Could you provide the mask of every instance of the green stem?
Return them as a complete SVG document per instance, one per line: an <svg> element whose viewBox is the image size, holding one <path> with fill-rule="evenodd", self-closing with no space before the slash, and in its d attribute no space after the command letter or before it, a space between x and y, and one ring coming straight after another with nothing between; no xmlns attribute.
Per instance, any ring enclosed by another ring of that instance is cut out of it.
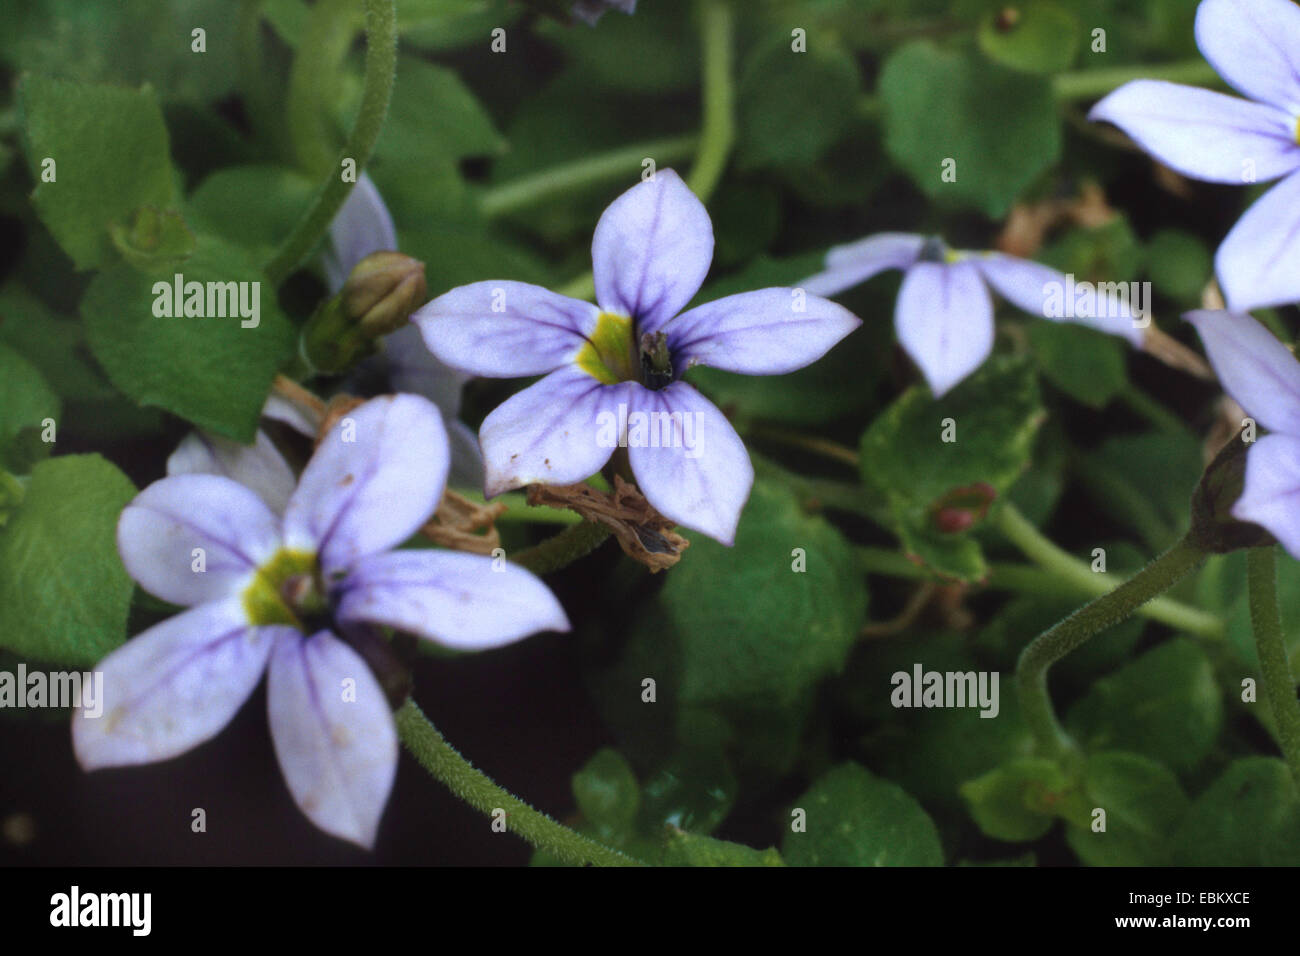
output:
<svg viewBox="0 0 1300 956"><path fill-rule="evenodd" d="M734 27L730 0L700 0L702 53L703 111L702 132L697 153L688 181L689 186L702 202L708 202L726 167L735 136L734 99L732 54Z"/></svg>
<svg viewBox="0 0 1300 956"><path fill-rule="evenodd" d="M1008 501L995 514L994 521L999 531L1030 560L1062 580L1074 583L1082 592L1097 595L1100 600L1114 594L1127 585L1116 585L1116 577L1104 572L1094 572L1088 564L1073 557L1045 537ZM1209 638L1222 638L1225 632L1224 622L1216 615L1182 604L1167 597L1153 597L1158 591L1140 604L1151 603L1144 609L1144 615L1179 630Z"/></svg>
<svg viewBox="0 0 1300 956"><path fill-rule="evenodd" d="M320 175L329 171L337 153L338 142L330 123L328 104L336 97L338 72L360 24L356 0L317 0L308 16L307 27L298 48L290 73L287 102L287 125L297 164L311 175Z"/></svg>
<svg viewBox="0 0 1300 956"><path fill-rule="evenodd" d="M491 814L498 809L506 811L507 828L535 847L550 853L573 865L635 866L644 864L616 850L576 833L509 793L472 765L452 747L422 712L413 699L409 699L394 713L399 736L416 760L433 776L448 787L455 795L481 812Z"/></svg>
<svg viewBox="0 0 1300 956"><path fill-rule="evenodd" d="M1162 431L1185 434L1191 434L1190 429L1180 417L1136 386L1130 385L1119 393L1120 399L1157 429Z"/></svg>
<svg viewBox="0 0 1300 956"><path fill-rule="evenodd" d="M1274 546L1252 548L1248 553L1249 603L1264 692L1272 714L1277 739L1296 784L1300 787L1300 708L1297 704L1296 684L1287 656L1280 618L1276 582L1276 559Z"/></svg>
<svg viewBox="0 0 1300 956"><path fill-rule="evenodd" d="M699 137L693 135L651 141L595 155L540 171L485 190L479 195L480 211L489 218L508 215L522 209L578 191L592 185L639 176L643 161L648 158L653 159L657 167L670 165L690 157L699 142Z"/></svg>
<svg viewBox="0 0 1300 956"><path fill-rule="evenodd" d="M365 0L365 16L367 45L364 89L360 109L352 132L341 154L307 210L266 267L266 274L272 286L278 286L312 251L323 236L352 188L352 182L344 181L341 172L341 159L353 159L358 174L368 161L386 116L395 74L397 49L396 17L394 0Z"/></svg>
<svg viewBox="0 0 1300 956"><path fill-rule="evenodd" d="M1136 64L1100 69L1093 69L1058 74L1052 78L1053 93L1059 102L1096 99L1132 80L1141 79L1153 79L1192 85L1222 86L1223 82L1215 71L1204 59L1197 59L1165 64Z"/></svg>
<svg viewBox="0 0 1300 956"><path fill-rule="evenodd" d="M1021 653L1017 666L1016 679L1022 713L1043 755L1065 759L1078 751L1056 719L1048 692L1047 673L1051 665L1086 642L1097 633L1127 618L1143 605L1165 591L1204 561L1207 555L1191 539L1189 534L1132 578L1081 608L1033 640Z"/></svg>
<svg viewBox="0 0 1300 956"><path fill-rule="evenodd" d="M260 140L272 143L274 151L278 152L283 143L282 124L276 122L273 96L269 88L263 55L261 29L263 0L241 0L237 16L237 35L240 81L244 104L252 126Z"/></svg>
<svg viewBox="0 0 1300 956"><path fill-rule="evenodd" d="M605 526L589 521L572 525L537 545L510 556L510 560L538 574L546 574L560 569L592 552L610 536L611 532Z"/></svg>

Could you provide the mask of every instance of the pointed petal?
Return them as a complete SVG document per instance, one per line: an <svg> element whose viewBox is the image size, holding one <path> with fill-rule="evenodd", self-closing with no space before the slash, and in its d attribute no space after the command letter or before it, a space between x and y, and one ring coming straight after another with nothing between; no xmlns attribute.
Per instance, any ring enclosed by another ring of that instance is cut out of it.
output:
<svg viewBox="0 0 1300 956"><path fill-rule="evenodd" d="M206 603L157 624L109 654L95 669L103 674L101 716L89 717L85 707L75 712L72 725L74 751L83 769L148 763L167 759L185 752L215 736L231 720L259 682L272 646L280 633L296 634L289 627L251 627L239 598Z"/></svg>
<svg viewBox="0 0 1300 956"><path fill-rule="evenodd" d="M1216 270L1229 308L1242 311L1300 301L1300 272L1293 265L1300 260L1300 174L1290 176L1273 187L1253 204L1231 229L1216 253Z"/></svg>
<svg viewBox="0 0 1300 956"><path fill-rule="evenodd" d="M1208 358L1225 390L1254 418L1270 430L1300 437L1300 362L1269 330L1248 314L1223 311L1193 311L1184 317L1194 324L1203 341Z"/></svg>
<svg viewBox="0 0 1300 956"><path fill-rule="evenodd" d="M906 274L896 302L895 321L899 342L920 368L936 397L941 396L981 365L991 352L994 338L992 303L978 268L969 259L948 265L925 262L917 263Z"/></svg>
<svg viewBox="0 0 1300 956"><path fill-rule="evenodd" d="M1300 559L1300 438L1289 435L1271 434L1258 439L1247 455L1244 489L1232 512L1235 518L1260 525L1272 533L1293 557Z"/></svg>
<svg viewBox="0 0 1300 956"><path fill-rule="evenodd" d="M1278 108L1203 89L1154 80L1136 80L1123 85L1093 107L1088 119L1109 121L1120 128L1144 150L1168 167L1194 179L1229 184L1272 180L1300 167L1300 150L1296 144L1296 118Z"/></svg>
<svg viewBox="0 0 1300 956"><path fill-rule="evenodd" d="M392 218L374 184L366 173L362 173L329 227L328 242L321 259L331 295L339 291L354 268L365 257L375 252L397 250L398 243Z"/></svg>
<svg viewBox="0 0 1300 956"><path fill-rule="evenodd" d="M557 599L541 580L522 567L476 554L421 549L385 553L365 558L355 566L342 586L343 594L338 610L339 619L381 624L416 634L448 647L463 650L477 650L502 646L542 630L569 631L569 622Z"/></svg>
<svg viewBox="0 0 1300 956"><path fill-rule="evenodd" d="M277 640L271 657L268 676L268 714L275 752L290 792L300 809L320 830L370 849L395 778L398 754L396 729L386 695L362 658L353 649L325 630L306 640L299 635Z"/></svg>
<svg viewBox="0 0 1300 956"><path fill-rule="evenodd" d="M122 511L117 528L118 549L129 575L146 590L167 602L185 606L221 599L242 590L260 565L274 555L280 543L278 520L254 492L224 476L194 474L164 478L147 487Z"/></svg>
<svg viewBox="0 0 1300 956"><path fill-rule="evenodd" d="M771 288L728 296L690 310L670 322L666 329L673 358L678 365L699 364L730 371L758 375L786 373L813 363L862 322L846 309L826 299L789 288Z"/></svg>
<svg viewBox="0 0 1300 956"><path fill-rule="evenodd" d="M810 294L830 296L856 286L887 269L906 270L917 261L925 240L925 236L903 233L881 233L847 244L831 248L826 255L825 270L796 284Z"/></svg>
<svg viewBox="0 0 1300 956"><path fill-rule="evenodd" d="M199 431L188 434L168 459L166 466L168 475L191 474L210 474L224 476L254 491L274 513L281 514L297 482L293 471L267 435L259 429L251 446Z"/></svg>
<svg viewBox="0 0 1300 956"><path fill-rule="evenodd" d="M322 568L329 576L351 564L357 558L396 546L412 535L435 510L443 494L449 463L448 444L440 413L428 400L411 394L373 398L340 419L321 442L305 469L285 511L284 532L288 546L318 552Z"/></svg>
<svg viewBox="0 0 1300 956"><path fill-rule="evenodd" d="M1292 0L1204 0L1197 9L1195 29L1197 45L1207 60L1223 78L1237 90L1252 99L1284 109L1294 115L1300 115L1300 10Z"/></svg>
<svg viewBox="0 0 1300 956"><path fill-rule="evenodd" d="M426 346L440 362L469 374L491 377L519 377L547 373L571 361L595 329L599 310L594 306L527 283L487 280L455 288L417 310L410 319L421 330Z"/></svg>
<svg viewBox="0 0 1300 956"><path fill-rule="evenodd" d="M273 393L268 397L261 414L262 418L286 425L306 437L314 438L317 431L317 424L301 409L279 394Z"/></svg>
<svg viewBox="0 0 1300 956"><path fill-rule="evenodd" d="M1135 313L1127 284L1110 283L1122 290L1122 297L1111 291L1097 288L1096 307L1092 315L1084 316L1075 313L1066 318L1064 308L1057 315L1048 305L1054 295L1062 305L1069 290L1069 282L1064 274L1041 264L998 253L971 256L970 260L999 295L1029 314L1055 321L1070 321L1125 338L1137 348L1143 344L1147 322Z"/></svg>
<svg viewBox="0 0 1300 956"><path fill-rule="evenodd" d="M677 382L658 392L639 387L634 390L627 432L629 460L638 488L657 511L679 524L701 532L728 546L733 544L738 520L753 483L753 469L742 441L724 415L700 393L684 382ZM639 437L634 412L645 415L646 426Z"/></svg>
<svg viewBox="0 0 1300 956"><path fill-rule="evenodd" d="M479 432L486 471L485 492L489 497L530 483L567 484L582 481L600 469L610 457L618 442L615 428L612 440L602 441L602 432L610 432L609 419L617 419L617 404L627 402L628 384L605 385L575 367L564 367L513 396L486 417Z"/></svg>
<svg viewBox="0 0 1300 956"><path fill-rule="evenodd" d="M592 251L597 300L603 309L637 318L640 332L654 332L679 313L698 291L710 267L714 242L711 222L703 204L672 169L660 170L651 181L642 181L618 197L603 213L594 232Z"/></svg>

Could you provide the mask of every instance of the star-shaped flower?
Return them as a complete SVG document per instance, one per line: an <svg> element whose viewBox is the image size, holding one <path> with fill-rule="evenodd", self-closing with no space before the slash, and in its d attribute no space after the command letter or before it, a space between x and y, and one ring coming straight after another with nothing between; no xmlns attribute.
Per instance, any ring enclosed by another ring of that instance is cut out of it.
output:
<svg viewBox="0 0 1300 956"><path fill-rule="evenodd" d="M696 363L734 372L762 375L787 373L811 363L861 323L848 310L798 289L771 288L733 295L681 312L699 289L709 269L713 250L712 226L704 206L672 170L664 170L621 195L603 212L594 234L592 250L597 306L518 281L484 281L453 289L413 314L430 350L445 363L477 375L495 377L547 375L491 412L480 429L488 496L531 483L566 484L583 480L603 467L616 446L626 446L637 486L655 509L668 518L730 545L754 475L743 443L721 412L681 377Z"/></svg>
<svg viewBox="0 0 1300 956"><path fill-rule="evenodd" d="M1202 54L1229 85L1250 99L1162 81L1140 80L1127 83L1096 104L1089 118L1114 123L1160 162L1189 177L1214 183L1243 184L1285 178L1252 206L1229 233L1216 254L1216 270L1229 307L1242 310L1300 301L1300 273L1291 265L1300 259L1300 114L1300 8L1290 0L1203 0L1196 13L1195 37Z"/></svg>
<svg viewBox="0 0 1300 956"><path fill-rule="evenodd" d="M270 730L279 764L297 805L323 831L371 847L398 766L396 732L388 701L378 681L349 641L364 629L389 626L459 650L497 647L541 630L568 630L566 615L550 591L528 571L478 555L422 549L393 551L427 519L442 497L448 466L447 440L438 410L423 397L400 395L372 399L335 424L306 467L279 515L251 489L218 474L179 474L154 482L123 511L118 528L119 551L130 575L150 594L188 609L137 636L102 660L106 703L103 717L73 716L73 746L83 769L148 763L176 756L211 738L231 720L267 671Z"/></svg>
<svg viewBox="0 0 1300 956"><path fill-rule="evenodd" d="M1130 301L1091 288L1041 264L1000 253L955 251L938 238L905 233L882 233L829 250L824 271L800 283L808 292L832 296L892 268L906 273L895 304L895 326L899 343L916 363L936 396L942 396L980 366L992 352L995 330L990 286L1008 301L1028 313L1053 320L1074 321L1124 338L1141 347L1149 320L1138 317ZM1092 306L1079 309L1074 308L1076 287L1090 288Z"/></svg>
<svg viewBox="0 0 1300 956"><path fill-rule="evenodd" d="M1247 453L1244 491L1231 511L1234 518L1262 526L1274 535L1293 557L1300 559L1300 361L1259 322L1246 313L1225 311L1195 311L1185 317L1197 327L1211 363L1225 390L1259 423L1271 432L1256 441Z"/></svg>

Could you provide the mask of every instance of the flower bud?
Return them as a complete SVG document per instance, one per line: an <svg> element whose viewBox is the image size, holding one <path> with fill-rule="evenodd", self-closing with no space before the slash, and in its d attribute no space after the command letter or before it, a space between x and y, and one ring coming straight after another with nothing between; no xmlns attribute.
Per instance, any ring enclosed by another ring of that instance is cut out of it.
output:
<svg viewBox="0 0 1300 956"><path fill-rule="evenodd" d="M427 294L423 263L401 253L384 251L374 253L361 260L353 270L339 293L321 304L302 330L302 352L315 371L331 375L342 372L373 351L375 340L396 330L406 323L411 313L423 303Z"/></svg>
<svg viewBox="0 0 1300 956"><path fill-rule="evenodd" d="M1206 469L1193 495L1191 505L1192 536L1203 550L1210 553L1227 553L1237 550L1274 544L1276 539L1261 526L1236 519L1231 513L1244 488L1246 461L1252 443L1243 441L1239 435L1224 445Z"/></svg>

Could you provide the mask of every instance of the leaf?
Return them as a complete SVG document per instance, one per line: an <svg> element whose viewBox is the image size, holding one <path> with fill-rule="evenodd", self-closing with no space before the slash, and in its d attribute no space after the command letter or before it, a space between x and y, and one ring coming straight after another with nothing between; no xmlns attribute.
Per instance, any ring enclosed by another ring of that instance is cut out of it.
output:
<svg viewBox="0 0 1300 956"><path fill-rule="evenodd" d="M674 829L669 832L660 865L673 866L710 867L722 866L757 867L779 867L785 864L779 852L773 847L761 851L736 843Z"/></svg>
<svg viewBox="0 0 1300 956"><path fill-rule="evenodd" d="M1180 866L1300 866L1300 805L1295 784L1285 764L1276 758L1247 757L1232 762L1218 779L1194 801L1173 838L1173 863Z"/></svg>
<svg viewBox="0 0 1300 956"><path fill-rule="evenodd" d="M374 157L379 162L417 157L424 163L441 159L459 160L466 157L495 155L503 151L506 143L487 112L455 71L428 63L414 56L402 56L397 67L399 81L395 84L391 102L381 135L375 146Z"/></svg>
<svg viewBox="0 0 1300 956"><path fill-rule="evenodd" d="M602 748L572 778L572 788L578 808L600 838L606 842L619 841L633 830L640 803L640 788L631 768L621 754L611 748Z"/></svg>
<svg viewBox="0 0 1300 956"><path fill-rule="evenodd" d="M24 474L36 456L48 449L34 433L40 430L45 419L59 419L60 401L36 368L19 353L4 344L0 344L0 467Z"/></svg>
<svg viewBox="0 0 1300 956"><path fill-rule="evenodd" d="M115 466L97 455L68 455L44 461L34 468L23 502L0 532L0 644L24 657L73 666L92 665L124 641L133 586L116 552L116 527L119 513L134 496L135 487Z"/></svg>
<svg viewBox="0 0 1300 956"><path fill-rule="evenodd" d="M1004 215L1021 192L1060 157L1062 140L1054 99L1048 81L983 62L970 53L944 51L928 41L915 41L896 50L886 61L878 83L889 155L930 199L973 207L996 219ZM943 174L946 160L955 160L955 180L946 182Z"/></svg>
<svg viewBox="0 0 1300 956"><path fill-rule="evenodd" d="M23 120L26 153L33 180L38 183L32 200L42 220L80 270L104 265L118 258L108 232L114 224L129 225L139 207L173 208L176 198L166 130L154 91L147 86L137 90L83 84L33 75L22 78L18 88L19 109ZM54 161L55 182L42 181L43 162L48 158Z"/></svg>
<svg viewBox="0 0 1300 956"><path fill-rule="evenodd" d="M1178 229L1164 229L1152 236L1146 248L1148 274L1152 285L1162 294L1187 302L1196 302L1213 272L1211 257L1204 243L1193 234Z"/></svg>
<svg viewBox="0 0 1300 956"><path fill-rule="evenodd" d="M1179 773L1193 770L1213 747L1223 720L1221 696L1209 658L1195 643L1177 637L1149 651L1110 676L1100 679L1068 712L1065 725L1088 751L1120 749L1137 753L1164 764Z"/></svg>
<svg viewBox="0 0 1300 956"><path fill-rule="evenodd" d="M1190 806L1190 802L1173 773L1165 766L1139 754L1114 752L1089 756L1084 773L1084 787L1090 807L1105 809L1106 830L1099 832L1092 831L1090 819L1069 824L1066 833L1067 841L1081 861L1090 866L1161 866L1169 863L1172 835Z"/></svg>
<svg viewBox="0 0 1300 956"><path fill-rule="evenodd" d="M664 93L695 88L699 80L699 56L695 42L683 42L682 24L690 19L690 7L682 0L657 0L653 3L643 3L634 16L612 13L602 18L596 30L580 24L571 25L547 19L538 23L534 32L556 46L560 52L591 75L594 87L618 93L639 92Z"/></svg>
<svg viewBox="0 0 1300 956"><path fill-rule="evenodd" d="M989 11L981 21L977 36L979 47L989 58L1008 67L1032 73L1051 73L1066 69L1072 64L1077 54L1080 37L1080 23L1073 14L1056 3L1043 0L1032 0L1024 5Z"/></svg>
<svg viewBox="0 0 1300 956"><path fill-rule="evenodd" d="M942 866L943 856L937 829L920 805L898 785L873 775L859 765L848 761L827 772L796 800L788 819L797 823L796 810L806 812L806 832L788 831L782 843L782 856L792 866Z"/></svg>
<svg viewBox="0 0 1300 956"><path fill-rule="evenodd" d="M257 302L257 326L245 328L239 310L226 301L224 318L216 315L220 301L204 296L204 311L215 313L207 317L155 315L155 307L172 299L173 273L144 274L124 264L98 274L88 290L81 307L91 347L116 387L142 404L158 406L208 430L242 442L251 442L274 375L293 352L296 331L277 305L274 288L241 250L213 237L201 235L195 254L184 265L183 283L222 283L248 283L241 288L250 307Z"/></svg>
<svg viewBox="0 0 1300 956"><path fill-rule="evenodd" d="M224 168L205 178L187 200L186 211L196 230L221 238L244 248L246 255L269 261L272 253L292 230L309 204L318 185L302 173L288 167L272 165L244 165Z"/></svg>
<svg viewBox="0 0 1300 956"><path fill-rule="evenodd" d="M1029 463L1034 440L1044 415L1032 367L1023 360L997 358L938 401L925 386L914 386L876 418L860 440L860 466L864 482L885 495L904 546L939 575L965 580L981 579L987 570L977 543L966 533L980 522L995 499L1006 493Z"/></svg>
<svg viewBox="0 0 1300 956"><path fill-rule="evenodd" d="M810 166L836 142L852 123L861 81L855 60L834 42L815 43L805 52L793 52L788 34L756 49L748 58L737 85L737 163L743 169Z"/></svg>
<svg viewBox="0 0 1300 956"><path fill-rule="evenodd" d="M1115 337L1075 323L1045 321L1028 323L1026 329L1030 343L1046 378L1071 397L1092 408L1103 408L1127 386L1125 345Z"/></svg>
<svg viewBox="0 0 1300 956"><path fill-rule="evenodd" d="M1025 842L1035 840L1046 834L1054 822L1056 809L1069 787L1069 780L1057 762L1042 758L1022 758L997 768L961 786L961 793L975 822L986 836L1009 842Z"/></svg>

